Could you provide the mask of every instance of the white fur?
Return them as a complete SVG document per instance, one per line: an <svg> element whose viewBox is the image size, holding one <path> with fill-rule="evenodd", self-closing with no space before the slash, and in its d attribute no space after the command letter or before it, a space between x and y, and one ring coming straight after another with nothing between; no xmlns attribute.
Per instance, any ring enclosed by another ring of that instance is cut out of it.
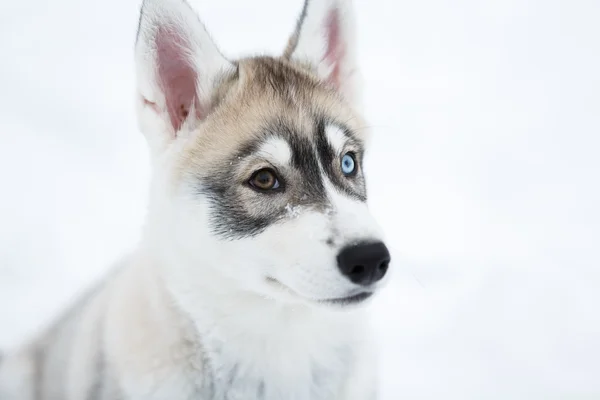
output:
<svg viewBox="0 0 600 400"><path fill-rule="evenodd" d="M325 128L325 132L329 142L333 148L337 153L341 155L344 149L347 140L345 136L343 131L337 126L329 125Z"/></svg>
<svg viewBox="0 0 600 400"><path fill-rule="evenodd" d="M288 213L285 220L271 225L255 237L229 241L218 238L210 229L210 201L197 193L197 181L173 178L186 140L193 140L191 125L183 125L180 140L175 140L166 115L164 94L157 82L153 37L159 24L177 24L189 37L191 45L188 51L199 71L198 92L202 98L209 96L215 77L232 66L220 53L191 9L181 0L146 0L136 50L140 125L147 137L153 152L153 176L147 222L139 249L99 294L83 307L58 340L49 335L53 352L62 355L74 350L79 353L57 374L68 376L70 390L64 400L83 400L97 372L92 358L102 350L108 379L115 376L119 383L119 398L126 400L219 400L223 399L300 400L373 400L376 395L376 371L365 312L359 305L345 308L320 303L327 300L345 298L363 290L341 274L335 260L340 248L350 243L381 238L381 233L364 204L338 192L331 183L326 182L331 209L320 210L296 208ZM295 56L319 59L322 49L320 24L329 6L339 7L343 18L343 31L348 44L348 56L352 56L351 11L349 1L311 0ZM285 167L291 160L291 151L285 140L273 139L258 150L262 156ZM19 383L31 381L33 367L27 359L16 357L13 362L20 370L10 383L17 392L9 400L29 400ZM326 132L332 145L340 153L344 147L344 136L330 126ZM354 64L348 63L343 71L354 73ZM105 391L101 400L114 399ZM345 95L350 95L350 86L342 88ZM211 384L215 392L209 397Z"/></svg>
<svg viewBox="0 0 600 400"><path fill-rule="evenodd" d="M145 239L147 256L158 264L158 273L177 304L190 318L206 352L222 376L214 377L223 395L228 387L225 376L235 369L244 377L233 390L239 393L253 393L265 377L270 381L266 400L294 399L303 400L339 399L344 400L372 399L375 391L375 368L364 311L351 306L348 310L316 305L316 301L346 297L357 292L358 287L340 274L334 259L341 246L357 241L380 239L381 233L365 204L348 198L326 182L332 208L324 212L301 210L282 223L272 225L264 232L250 239L224 241L214 236L206 227L210 225L209 203L189 193L186 183L176 190L166 190L170 185L170 174L157 171ZM287 143L274 140L260 149L260 153L282 163L289 162L290 155ZM162 163L168 164L180 152L174 147L163 154ZM316 385L311 375L317 372L327 375L327 379ZM336 243L335 248L326 244L326 240L333 235ZM282 284L270 283L264 277L273 277Z"/></svg>
<svg viewBox="0 0 600 400"><path fill-rule="evenodd" d="M261 146L258 152L258 155L266 159L275 161L277 165L283 166L289 164L291 159L291 150L288 143L284 139L273 137L275 138L271 138Z"/></svg>
<svg viewBox="0 0 600 400"><path fill-rule="evenodd" d="M357 66L356 41L356 25L352 0L310 0L308 4L305 17L300 28L297 44L292 54L292 58L304 62L308 62L314 66L319 76L325 81L329 80L332 71L333 65L324 58L328 46L327 35L327 18L332 9L338 10L341 45L344 49L343 56L335 62L340 66L341 78L341 87L337 88L346 100L357 109L361 108L362 79Z"/></svg>
<svg viewBox="0 0 600 400"><path fill-rule="evenodd" d="M159 28L164 27L176 26L187 40L189 48L183 49L188 55L198 74L196 85L200 101L206 103L211 95L216 79L224 73L234 69L234 65L222 55L203 25L188 4L182 0L144 0L135 52L137 84L137 102L138 118L140 129L146 136L153 152L161 152L175 134L169 122L166 110L165 95L158 83L157 70L157 57L154 40ZM151 107L148 102L156 105Z"/></svg>
<svg viewBox="0 0 600 400"><path fill-rule="evenodd" d="M170 210L163 209L163 221L155 221L162 232L156 238L160 244L148 239L149 256L167 269L161 270L167 289L190 318L206 352L219 374L214 377L219 395L241 395L233 398L248 399L242 394L255 393L264 379L269 380L264 399L269 400L295 399L300 400L360 400L373 399L375 372L365 315L361 309L341 310L316 306L310 300L346 296L354 286L340 275L333 263L314 263L318 260L334 259L334 251L323 244L323 233L330 229L330 220L322 214L306 213L284 224L274 226L256 238L225 244L201 227L208 221L205 207L184 198L176 201ZM144 391L142 399L166 399L184 389L176 385L163 396L151 397ZM292 290L270 286L263 281L266 275L275 277ZM227 384L227 376L234 368L242 376L236 387ZM352 206L339 202L345 216ZM315 384L314 373L323 374L324 380ZM305 243L294 242L294 237L311 238ZM356 232L348 233L355 238Z"/></svg>

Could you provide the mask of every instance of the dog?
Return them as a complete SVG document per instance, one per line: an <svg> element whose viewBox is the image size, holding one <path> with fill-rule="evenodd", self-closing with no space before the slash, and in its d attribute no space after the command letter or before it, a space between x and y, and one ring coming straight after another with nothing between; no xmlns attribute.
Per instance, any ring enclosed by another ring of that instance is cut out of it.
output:
<svg viewBox="0 0 600 400"><path fill-rule="evenodd" d="M377 399L377 351L369 329L367 300L386 283L391 256L383 241L383 233L368 210L363 159L368 138L366 125L361 115L361 78L356 60L354 16L351 0L307 0L283 55L252 57L231 61L223 56L186 0L145 0L141 8L135 51L138 122L149 144L153 170L148 211L138 248L122 259L110 275L67 313L34 340L6 356L0 368L0 399L5 400L366 400Z"/></svg>

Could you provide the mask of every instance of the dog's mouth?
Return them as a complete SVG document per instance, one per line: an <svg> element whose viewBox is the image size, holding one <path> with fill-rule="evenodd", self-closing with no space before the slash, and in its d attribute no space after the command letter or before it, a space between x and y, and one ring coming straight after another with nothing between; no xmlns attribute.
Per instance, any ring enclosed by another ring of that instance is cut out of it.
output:
<svg viewBox="0 0 600 400"><path fill-rule="evenodd" d="M360 303L371 297L373 294L373 292L361 292L354 295L342 298L336 298L332 299L320 300L320 302L325 303L337 305L351 305Z"/></svg>
<svg viewBox="0 0 600 400"><path fill-rule="evenodd" d="M292 289L288 286L282 283L278 280L274 278L270 277L266 277L266 281L271 285L276 286L281 290L300 298L314 302L324 304L340 306L346 306L353 305L361 303L369 298L374 294L370 291L365 291L354 294L346 297L326 299L311 299L301 295Z"/></svg>

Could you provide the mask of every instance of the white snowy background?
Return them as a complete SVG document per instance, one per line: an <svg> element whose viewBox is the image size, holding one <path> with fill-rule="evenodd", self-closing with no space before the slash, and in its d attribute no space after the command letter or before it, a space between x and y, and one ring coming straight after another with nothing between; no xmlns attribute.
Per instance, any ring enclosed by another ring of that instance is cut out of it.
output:
<svg viewBox="0 0 600 400"><path fill-rule="evenodd" d="M600 0L355 0L358 15L360 61L366 78L366 113L373 130L373 142L367 162L371 208L386 230L394 255L394 278L372 305L381 350L381 399L600 399L600 23ZM137 130L133 107L133 45L140 2L132 0L1 0L0 9L0 348L11 347L27 337L106 271L109 265L135 244L144 215L149 169L144 139ZM230 56L282 50L301 7L301 0L197 0L192 2L225 53Z"/></svg>

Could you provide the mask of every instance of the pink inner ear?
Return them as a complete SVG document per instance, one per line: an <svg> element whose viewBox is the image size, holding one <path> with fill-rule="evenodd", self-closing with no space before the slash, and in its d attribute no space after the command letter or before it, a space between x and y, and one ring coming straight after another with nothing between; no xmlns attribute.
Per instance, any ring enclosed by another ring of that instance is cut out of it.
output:
<svg viewBox="0 0 600 400"><path fill-rule="evenodd" d="M196 88L197 74L189 58L189 42L177 30L175 26L162 26L157 31L156 40L158 81L165 95L166 107L174 130L178 131L187 117L192 104L194 104L196 111L200 112L200 106Z"/></svg>
<svg viewBox="0 0 600 400"><path fill-rule="evenodd" d="M323 59L332 67L332 71L328 79L336 88L340 88L341 84L341 72L340 72L342 61L346 51L345 46L341 38L339 14L338 9L334 8L329 12L326 22L327 36L327 48Z"/></svg>

